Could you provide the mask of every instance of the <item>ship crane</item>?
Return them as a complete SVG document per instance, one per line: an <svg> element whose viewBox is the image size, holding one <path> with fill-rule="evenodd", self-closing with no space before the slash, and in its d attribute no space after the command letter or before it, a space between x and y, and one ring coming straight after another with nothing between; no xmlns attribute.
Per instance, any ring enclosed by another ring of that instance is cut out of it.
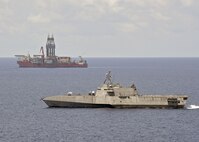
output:
<svg viewBox="0 0 199 142"><path fill-rule="evenodd" d="M44 58L45 56L43 46L41 46L40 51L42 54L42 60L44 64Z"/></svg>
<svg viewBox="0 0 199 142"><path fill-rule="evenodd" d="M44 54L44 50L42 46L40 49L40 52L42 53L42 57L43 59L45 55Z"/></svg>

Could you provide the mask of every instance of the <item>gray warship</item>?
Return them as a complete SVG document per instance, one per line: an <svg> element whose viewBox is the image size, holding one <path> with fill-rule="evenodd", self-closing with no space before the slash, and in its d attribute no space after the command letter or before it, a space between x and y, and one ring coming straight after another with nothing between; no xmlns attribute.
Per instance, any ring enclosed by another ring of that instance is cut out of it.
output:
<svg viewBox="0 0 199 142"><path fill-rule="evenodd" d="M68 93L64 95L54 96L50 96L42 98L42 99L48 106L49 107L56 107L77 108L101 108L105 107L110 108L173 108L177 109L180 108L184 108L187 100L189 96L183 95L140 95L137 90L136 86L133 83L131 86L127 87L123 87L118 83L113 83L111 78L111 74L110 70L107 74L106 72L106 77L103 83L96 91L92 91L87 94L73 94L72 92L68 92Z"/></svg>

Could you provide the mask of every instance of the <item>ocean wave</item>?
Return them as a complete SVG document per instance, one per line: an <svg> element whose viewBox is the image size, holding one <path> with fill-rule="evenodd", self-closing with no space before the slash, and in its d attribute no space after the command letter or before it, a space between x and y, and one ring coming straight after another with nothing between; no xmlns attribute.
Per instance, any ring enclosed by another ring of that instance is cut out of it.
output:
<svg viewBox="0 0 199 142"><path fill-rule="evenodd" d="M197 105L190 105L185 108L189 109L199 109L199 106Z"/></svg>

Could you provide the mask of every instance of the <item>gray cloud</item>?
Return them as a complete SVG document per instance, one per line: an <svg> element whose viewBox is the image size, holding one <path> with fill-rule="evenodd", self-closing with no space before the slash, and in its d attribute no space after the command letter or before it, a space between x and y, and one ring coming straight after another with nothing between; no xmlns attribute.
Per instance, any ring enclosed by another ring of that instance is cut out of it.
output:
<svg viewBox="0 0 199 142"><path fill-rule="evenodd" d="M27 53L27 46L30 53L35 53L40 45L45 45L46 37L48 33L54 33L57 46L57 53L60 54L68 53L72 56L82 55L87 56L171 56L198 56L199 50L197 47L198 42L197 38L199 29L199 1L195 0L58 0L33 0L35 1L27 0L16 1L6 0L0 0L0 35L3 45L0 49L0 56L12 56L15 54ZM17 48L9 49L14 46ZM11 39L12 43L8 43Z"/></svg>

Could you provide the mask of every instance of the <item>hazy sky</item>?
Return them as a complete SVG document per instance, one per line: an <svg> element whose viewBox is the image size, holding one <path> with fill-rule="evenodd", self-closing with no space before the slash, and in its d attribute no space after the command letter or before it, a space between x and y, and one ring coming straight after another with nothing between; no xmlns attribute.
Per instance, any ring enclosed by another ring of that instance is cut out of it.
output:
<svg viewBox="0 0 199 142"><path fill-rule="evenodd" d="M41 46L45 46L48 34L53 34L55 39L56 47L56 54L62 56L60 55L76 56L80 55L88 57L199 57L199 0L0 0L0 57L12 57L16 54L39 54L39 50Z"/></svg>

